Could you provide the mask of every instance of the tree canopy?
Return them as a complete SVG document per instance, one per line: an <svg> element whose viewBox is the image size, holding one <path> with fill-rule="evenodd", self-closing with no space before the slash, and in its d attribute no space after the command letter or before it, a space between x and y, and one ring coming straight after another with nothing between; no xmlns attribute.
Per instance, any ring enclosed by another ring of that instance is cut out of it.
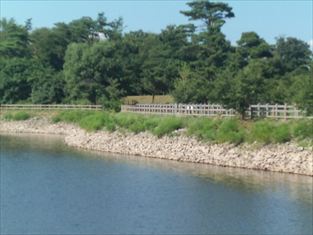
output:
<svg viewBox="0 0 313 235"><path fill-rule="evenodd" d="M230 43L222 31L223 25L235 15L231 6L226 3L201 0L187 3L189 9L180 12L192 22L184 25L168 25L159 33L152 33L141 31L124 32L123 18L109 20L104 13L99 13L95 19L85 16L67 23L57 21L52 28L45 27L32 29L31 19L26 20L24 25L20 25L13 19L0 19L0 103L61 103L116 104L121 97L129 95L156 95L169 94L174 96L176 102L191 103L220 103L226 107L233 108L243 114L248 106L253 103L286 103L295 104L313 114L312 52L306 42L292 37L279 37L272 45L255 32L243 32L236 45Z"/></svg>

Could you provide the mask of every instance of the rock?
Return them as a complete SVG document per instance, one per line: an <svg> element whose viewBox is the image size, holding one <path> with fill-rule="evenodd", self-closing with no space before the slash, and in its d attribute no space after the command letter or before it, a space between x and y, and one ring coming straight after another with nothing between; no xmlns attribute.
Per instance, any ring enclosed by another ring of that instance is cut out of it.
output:
<svg viewBox="0 0 313 235"><path fill-rule="evenodd" d="M136 134L127 132L122 133L117 131L113 132L100 131L93 133L88 133L77 126L63 123L52 124L47 118L34 118L26 121L10 122L0 121L0 132L22 133L36 133L64 135L64 140L67 145L78 148L108 152L150 157L156 158L198 163L203 163L222 166L240 167L244 168L301 174L313 176L312 168L313 164L313 158L312 149L305 148L296 146L294 143L281 144L277 144L262 146L251 145L245 144L238 146L227 144L219 144L205 143L183 135L185 130L178 130L173 137L166 136L159 139L148 132Z"/></svg>

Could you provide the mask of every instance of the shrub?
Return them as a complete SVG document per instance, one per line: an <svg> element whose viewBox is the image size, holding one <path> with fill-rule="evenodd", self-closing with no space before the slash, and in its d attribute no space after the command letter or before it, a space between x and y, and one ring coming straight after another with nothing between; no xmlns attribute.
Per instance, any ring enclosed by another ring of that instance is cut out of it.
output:
<svg viewBox="0 0 313 235"><path fill-rule="evenodd" d="M311 138L313 139L313 120L299 120L294 123L292 132L293 136L300 139Z"/></svg>
<svg viewBox="0 0 313 235"><path fill-rule="evenodd" d="M244 131L242 127L240 125L239 121L235 119L226 119L222 121L217 131L216 138L217 141L220 142L227 142L236 144L240 144L244 139Z"/></svg>
<svg viewBox="0 0 313 235"><path fill-rule="evenodd" d="M147 131L148 131L152 132L158 125L160 121L160 117L150 116L152 117L146 117L143 124L144 125L144 129Z"/></svg>
<svg viewBox="0 0 313 235"><path fill-rule="evenodd" d="M85 129L89 131L94 131L99 130L104 128L109 131L114 131L116 128L115 122L113 117L108 113L104 112L98 112L96 113L90 114L82 118L79 122L80 127Z"/></svg>
<svg viewBox="0 0 313 235"><path fill-rule="evenodd" d="M55 122L59 122L61 121L71 123L79 123L80 120L87 116L91 115L95 113L94 111L82 111L76 110L74 111L63 111L58 114L57 115L53 117L52 121Z"/></svg>
<svg viewBox="0 0 313 235"><path fill-rule="evenodd" d="M104 127L104 123L105 121L103 116L102 115L92 114L94 115L90 115L86 116L79 121L79 125L80 127L89 131L94 131L102 129Z"/></svg>
<svg viewBox="0 0 313 235"><path fill-rule="evenodd" d="M267 121L256 121L252 126L248 139L251 142L256 141L258 142L267 144L271 142L272 138L271 139L271 134L273 130L273 125L271 122Z"/></svg>
<svg viewBox="0 0 313 235"><path fill-rule="evenodd" d="M210 140L212 141L216 139L216 133L218 126L218 120L215 120L207 118L194 118L192 119L187 121L187 134L190 135L196 136L197 138L206 140Z"/></svg>
<svg viewBox="0 0 313 235"><path fill-rule="evenodd" d="M266 120L246 122L242 122L237 119L226 119L194 118L151 116L145 116L140 114L126 113L114 113L94 111L64 111L53 117L53 122L58 122L62 121L66 122L79 124L79 126L89 131L94 131L104 129L108 131L114 131L118 128L137 133L148 131L159 137L169 134L178 129L186 127L188 136L195 136L199 139L221 143L226 142L237 144L244 142L242 141L254 142L254 141L266 144L273 143L281 143L289 141L294 137L300 141L304 140L311 143L313 138L313 125L312 120L301 120L286 122L282 122ZM24 115L11 113L5 113L4 118L8 120L22 120L28 117Z"/></svg>
<svg viewBox="0 0 313 235"><path fill-rule="evenodd" d="M4 115L4 119L7 120L13 120L13 114L11 113L5 113Z"/></svg>
<svg viewBox="0 0 313 235"><path fill-rule="evenodd" d="M138 122L138 118L139 119L141 118L137 115L133 114L121 113L119 113L115 115L115 120L118 126L122 127L123 128L127 129L136 122Z"/></svg>
<svg viewBox="0 0 313 235"><path fill-rule="evenodd" d="M153 134L159 137L172 133L174 131L183 127L183 124L182 119L174 117L163 117L165 118L160 118L160 121L157 127L154 128L152 132Z"/></svg>
<svg viewBox="0 0 313 235"><path fill-rule="evenodd" d="M32 116L29 113L22 111L14 113L5 113L4 118L5 120L20 121L29 119Z"/></svg>
<svg viewBox="0 0 313 235"><path fill-rule="evenodd" d="M282 143L287 142L291 140L291 135L290 131L289 126L288 124L278 124L278 125L274 127L272 134L271 139L273 143Z"/></svg>

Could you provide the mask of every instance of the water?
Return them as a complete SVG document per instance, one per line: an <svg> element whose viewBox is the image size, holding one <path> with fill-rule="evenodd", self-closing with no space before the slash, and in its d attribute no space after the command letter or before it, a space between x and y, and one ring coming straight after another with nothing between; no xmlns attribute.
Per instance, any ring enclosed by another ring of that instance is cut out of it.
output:
<svg viewBox="0 0 313 235"><path fill-rule="evenodd" d="M1 201L0 228L1 234L153 234L308 234L312 234L312 177L217 167L125 156L109 156L97 153L81 152L65 147L59 138L39 136L0 136L1 158Z"/></svg>

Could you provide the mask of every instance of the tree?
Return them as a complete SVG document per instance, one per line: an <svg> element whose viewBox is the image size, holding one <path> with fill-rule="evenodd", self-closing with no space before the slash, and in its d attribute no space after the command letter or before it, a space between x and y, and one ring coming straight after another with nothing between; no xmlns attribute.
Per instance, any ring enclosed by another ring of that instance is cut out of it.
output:
<svg viewBox="0 0 313 235"><path fill-rule="evenodd" d="M178 75L178 69L179 61L174 58L176 54L172 54L172 49L169 41L162 42L159 36L154 34L150 34L144 38L144 41L140 48L139 56L141 57L143 62L142 67L142 81L145 94L151 94L153 97L153 101L155 95L168 93L172 88L173 90L174 82Z"/></svg>
<svg viewBox="0 0 313 235"><path fill-rule="evenodd" d="M301 66L306 65L308 66L311 60L312 56L312 51L310 51L309 45L305 42L301 40L294 38L290 37L286 38L280 37L279 39L278 37L275 47L275 54L279 59L283 68L284 68L285 72L290 72L296 69Z"/></svg>
<svg viewBox="0 0 313 235"><path fill-rule="evenodd" d="M222 85L219 86L221 94L219 98L222 104L228 108L232 108L239 112L244 119L245 113L250 105L259 103L263 98L264 90L265 86L264 69L264 65L262 61L258 60L253 60L242 70L237 74L235 78L230 77L226 76L223 78ZM226 92L228 93L221 93Z"/></svg>
<svg viewBox="0 0 313 235"><path fill-rule="evenodd" d="M30 44L28 30L30 28L31 22L27 20L26 26L22 26L15 23L14 19L7 20L6 18L4 18L0 20L0 56L3 57L27 57L31 56L29 46Z"/></svg>
<svg viewBox="0 0 313 235"><path fill-rule="evenodd" d="M79 44L74 43L69 46L65 57L64 72L67 91L69 100L84 100L94 104L97 104L102 97L106 96L106 88L112 84L115 79L119 86L122 73L123 73L121 64L116 55L115 42L106 41L95 43L93 45Z"/></svg>
<svg viewBox="0 0 313 235"><path fill-rule="evenodd" d="M269 44L267 44L265 40L261 38L260 38L258 34L254 32L244 32L246 33L242 33L240 40L237 41L238 46L237 50L240 55L241 55L243 60L247 61L250 59L264 58L268 58L272 57L272 50Z"/></svg>
<svg viewBox="0 0 313 235"><path fill-rule="evenodd" d="M232 8L225 3L213 2L211 2L207 0L201 0L199 1L195 1L187 3L187 4L191 9L188 11L181 11L181 13L188 17L189 17L190 20L199 20L203 21L205 25L208 32L220 32L221 28L224 24L227 18L231 18L235 16L232 10Z"/></svg>
<svg viewBox="0 0 313 235"><path fill-rule="evenodd" d="M45 104L61 103L65 97L64 91L64 87L65 83L64 82L63 73L61 72L55 72L51 69L47 68L40 73L37 73L35 78L32 78L32 86L31 99L32 103Z"/></svg>
<svg viewBox="0 0 313 235"><path fill-rule="evenodd" d="M57 23L54 28L50 29L46 28L42 28L34 30L31 34L33 56L40 60L44 63L56 70L59 71L63 68L65 52L68 46L72 39L70 28L64 23Z"/></svg>
<svg viewBox="0 0 313 235"><path fill-rule="evenodd" d="M179 73L180 78L179 79L175 81L175 88L172 92L172 94L174 98L177 103L206 103L207 101L207 89L208 91L207 81L197 78L194 77L190 68L185 62L181 67Z"/></svg>
<svg viewBox="0 0 313 235"><path fill-rule="evenodd" d="M30 98L32 90L33 80L39 73L43 76L43 80L46 73L41 71L44 70L43 66L37 61L32 59L24 58L20 58L16 57L10 59L0 60L0 103L14 103L22 101L25 102Z"/></svg>
<svg viewBox="0 0 313 235"><path fill-rule="evenodd" d="M288 74L288 76L286 80L288 81L287 94L288 102L296 104L297 106L306 111L307 115L312 115L313 113L313 80L312 73L313 65L313 61L311 61L308 65L300 67L293 72Z"/></svg>

